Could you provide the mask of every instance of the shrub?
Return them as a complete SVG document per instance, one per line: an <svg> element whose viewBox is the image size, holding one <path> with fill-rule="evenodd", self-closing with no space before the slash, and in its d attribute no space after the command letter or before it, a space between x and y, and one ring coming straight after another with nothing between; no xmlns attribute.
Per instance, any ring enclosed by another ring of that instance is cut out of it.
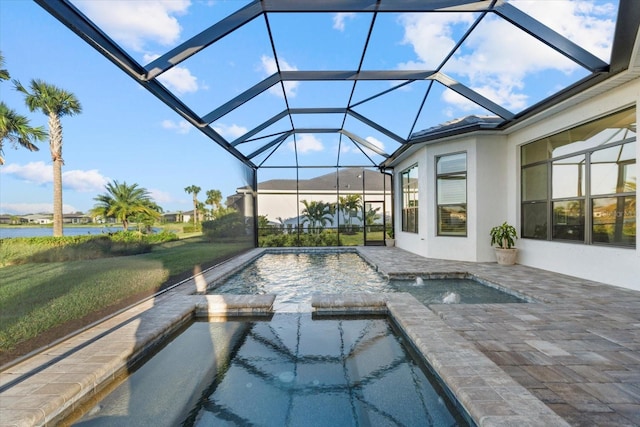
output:
<svg viewBox="0 0 640 427"><path fill-rule="evenodd" d="M187 225L183 226L183 233L193 233L202 231L202 224L198 224L196 225Z"/></svg>
<svg viewBox="0 0 640 427"><path fill-rule="evenodd" d="M0 261L2 265L13 265L29 263L40 263L95 259L115 256L132 255L146 253L151 251L153 244L177 240L177 236L169 232L163 232L156 234L145 234L135 231L122 231L105 235L89 235L49 237L15 238L0 240Z"/></svg>
<svg viewBox="0 0 640 427"><path fill-rule="evenodd" d="M298 234L296 233L276 235L261 237L259 240L259 246L264 247L308 247L331 246L340 246L341 242L338 238L337 234L328 232L318 233L319 234L302 233Z"/></svg>
<svg viewBox="0 0 640 427"><path fill-rule="evenodd" d="M247 236L247 229L245 217L238 212L230 212L216 219L209 221L204 221L202 224L202 230L205 237L210 241L212 241L217 238L234 237Z"/></svg>

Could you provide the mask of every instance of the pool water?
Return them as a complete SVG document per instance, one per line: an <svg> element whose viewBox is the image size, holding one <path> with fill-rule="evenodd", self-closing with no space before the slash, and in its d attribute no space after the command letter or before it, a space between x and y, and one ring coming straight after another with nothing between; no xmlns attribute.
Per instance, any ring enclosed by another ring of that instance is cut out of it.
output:
<svg viewBox="0 0 640 427"><path fill-rule="evenodd" d="M424 304L522 303L527 301L496 288L485 285L473 279L462 278L440 279L423 279L419 278L410 280L388 279L376 271L356 253L339 253L322 252L316 253L265 254L209 291L215 294L276 294L276 307L281 303L301 303L308 302L313 294L324 293L368 292L375 293L408 292Z"/></svg>
<svg viewBox="0 0 640 427"><path fill-rule="evenodd" d="M428 370L414 360L386 318L314 319L310 313L274 314L270 321L194 322L130 376L97 405L87 409L87 414L75 424L85 426L121 425L186 426L405 426L445 426L468 425Z"/></svg>
<svg viewBox="0 0 640 427"><path fill-rule="evenodd" d="M405 280L392 280L388 283L396 292L408 292L425 305L436 304L471 304L494 303L524 303L528 301L500 290L483 284L473 279L457 278L449 278L451 279Z"/></svg>
<svg viewBox="0 0 640 427"><path fill-rule="evenodd" d="M356 253L340 252L332 253L306 253L264 254L237 273L226 279L222 285L211 290L210 293L223 294L275 294L279 303L297 303L306 302L314 293L371 292L393 292L386 278L377 272Z"/></svg>

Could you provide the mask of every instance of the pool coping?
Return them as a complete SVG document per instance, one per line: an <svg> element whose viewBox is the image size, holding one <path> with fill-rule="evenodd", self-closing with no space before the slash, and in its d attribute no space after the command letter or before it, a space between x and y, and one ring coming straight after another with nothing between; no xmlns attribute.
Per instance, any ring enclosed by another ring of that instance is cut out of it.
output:
<svg viewBox="0 0 640 427"><path fill-rule="evenodd" d="M443 383L466 414L479 426L510 426L515 425L538 426L569 426L569 424L517 382L475 347L450 328L432 311L408 293L370 294L355 293L351 294L322 294L312 296L312 306L316 314L324 316L386 313L393 322L410 341L413 347Z"/></svg>
<svg viewBox="0 0 640 427"><path fill-rule="evenodd" d="M168 292L131 308L0 373L0 410L3 414L0 426L22 426L53 425L132 366L139 360L154 351L161 341L196 317L211 316L266 316L272 314L274 296L254 295L201 295L207 286L235 272L268 250L255 249L211 269L206 270ZM523 425L568 425L565 421L523 387L516 382L493 362L447 325L432 311L408 294L327 295L315 299L315 312L325 314L362 314L386 312L435 371L476 424L482 426ZM349 248L345 252L360 252Z"/></svg>

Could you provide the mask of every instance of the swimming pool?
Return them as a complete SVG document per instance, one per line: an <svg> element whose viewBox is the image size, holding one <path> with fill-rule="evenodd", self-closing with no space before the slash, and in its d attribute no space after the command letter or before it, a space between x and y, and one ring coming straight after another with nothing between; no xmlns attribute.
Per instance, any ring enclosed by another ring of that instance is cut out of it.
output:
<svg viewBox="0 0 640 427"><path fill-rule="evenodd" d="M311 295L319 293L364 292L392 292L393 290L384 276L377 272L355 252L320 252L286 253L266 253L220 283L216 283L209 293L232 294L275 294L279 303L297 303L306 302Z"/></svg>
<svg viewBox="0 0 640 427"><path fill-rule="evenodd" d="M413 280L404 280L396 279L390 280L389 284L396 292L408 292L425 305L438 304L471 304L494 303L526 303L527 301L520 297L469 278L427 279L423 280L419 277Z"/></svg>
<svg viewBox="0 0 640 427"><path fill-rule="evenodd" d="M468 425L466 420L427 369L413 358L387 319L378 317L314 319L310 313L274 314L269 321L194 322L131 375L99 403L85 408L88 413L75 424L83 426L119 425L188 426L229 425L291 426L361 426L365 425L442 426Z"/></svg>
<svg viewBox="0 0 640 427"><path fill-rule="evenodd" d="M467 277L458 277L439 279L423 278L402 279L386 278L354 252L335 252L319 251L298 253L266 253L241 269L236 273L213 285L209 292L213 294L275 294L277 303L305 303L315 294L329 294L363 292L376 293L409 292L425 305L434 304L522 303L528 301L516 295Z"/></svg>

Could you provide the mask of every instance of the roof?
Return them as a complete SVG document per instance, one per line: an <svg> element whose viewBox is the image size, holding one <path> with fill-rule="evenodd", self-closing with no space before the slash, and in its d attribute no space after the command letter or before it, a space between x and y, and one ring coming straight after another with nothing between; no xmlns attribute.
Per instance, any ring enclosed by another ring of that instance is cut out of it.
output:
<svg viewBox="0 0 640 427"><path fill-rule="evenodd" d="M333 172L310 179L302 179L297 181L294 179L274 179L258 183L258 191L293 191L306 192L319 191L323 192L328 191L336 191L336 183L338 183L341 192L347 192L362 191L364 182L367 192L381 192L385 190L383 182L380 178L380 174L372 170L353 168L342 169L338 172ZM391 190L388 186L385 191Z"/></svg>
<svg viewBox="0 0 640 427"><path fill-rule="evenodd" d="M438 135L451 130L459 130L464 128L471 129L480 129L478 128L492 129L496 128L499 124L503 122L503 119L497 116L483 116L472 115L455 119L429 128L415 133L411 135L412 139L422 138L434 135Z"/></svg>
<svg viewBox="0 0 640 427"><path fill-rule="evenodd" d="M596 0L599 7L577 9L576 2L525 2L513 0L351 0L329 1L273 0L192 3L192 10L170 17L189 30L188 36L173 44L157 40L153 56L124 38L126 23L119 22L117 28L95 9L105 2L53 0L35 1L136 81L222 148L250 167L302 167L383 166L386 159L422 137L454 126L457 131L475 130L479 126L506 127L550 107L628 69L637 37L640 15L636 0ZM201 97L187 96L170 84L177 74L189 70L217 86ZM490 122L477 122L467 127L446 122L452 117L495 116ZM321 141L333 159L313 151L325 135L331 135L331 142ZM197 27L186 21L187 16L200 18ZM230 136L224 129L240 129L242 134Z"/></svg>

